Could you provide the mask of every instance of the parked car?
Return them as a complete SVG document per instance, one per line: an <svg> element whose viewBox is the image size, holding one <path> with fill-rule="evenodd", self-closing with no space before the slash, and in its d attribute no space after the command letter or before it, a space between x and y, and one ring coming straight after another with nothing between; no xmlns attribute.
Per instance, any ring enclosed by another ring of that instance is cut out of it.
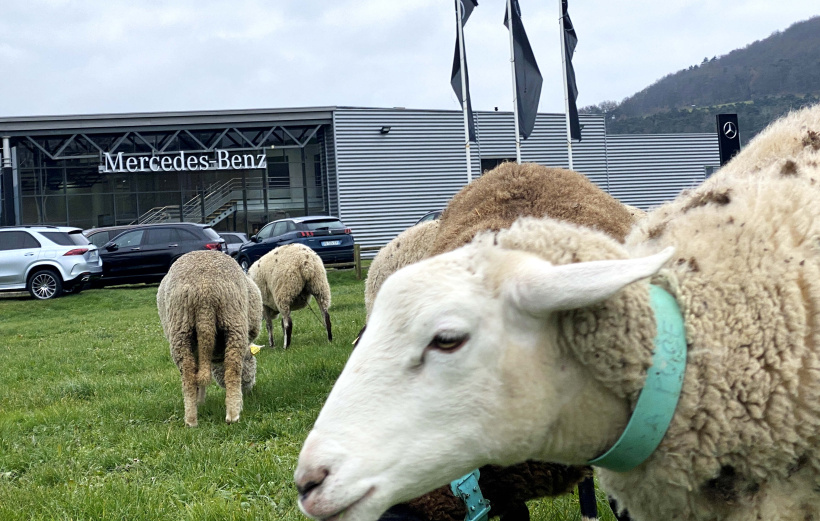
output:
<svg viewBox="0 0 820 521"><path fill-rule="evenodd" d="M235 258L241 246L246 243L250 242L246 234L239 232L218 232L219 234L225 241L228 254Z"/></svg>
<svg viewBox="0 0 820 521"><path fill-rule="evenodd" d="M124 231L131 229L140 225L120 225L118 226L114 226L94 228L83 230L83 234L88 238L90 242L99 248L101 248L108 242Z"/></svg>
<svg viewBox="0 0 820 521"><path fill-rule="evenodd" d="M429 221L438 219L443 211L444 210L434 210L427 213L420 218L414 225Z"/></svg>
<svg viewBox="0 0 820 521"><path fill-rule="evenodd" d="M119 234L101 248L100 253L103 263L103 274L98 284L103 285L159 281L168 271L172 263L183 254L197 250L212 250L225 251L225 242L210 225L178 222L136 226Z"/></svg>
<svg viewBox="0 0 820 521"><path fill-rule="evenodd" d="M41 225L28 226L0 227L0 291L15 291L26 290L36 299L49 299L58 297L64 292L80 292L88 281L101 275L103 270L98 248L90 243L79 228Z"/></svg>
<svg viewBox="0 0 820 521"><path fill-rule="evenodd" d="M240 247L236 257L243 269L247 271L251 264L270 251L279 246L294 243L302 243L313 249L319 256L325 264L352 262L354 241L351 230L344 225L340 219L330 216L308 216L294 218L280 219L267 224L255 235L251 236L250 242Z"/></svg>

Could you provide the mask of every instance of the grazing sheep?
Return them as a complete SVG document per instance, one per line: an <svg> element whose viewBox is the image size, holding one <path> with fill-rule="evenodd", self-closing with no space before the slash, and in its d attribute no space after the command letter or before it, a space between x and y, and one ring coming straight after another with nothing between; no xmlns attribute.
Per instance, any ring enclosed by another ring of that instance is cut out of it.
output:
<svg viewBox="0 0 820 521"><path fill-rule="evenodd" d="M546 167L533 163L520 164L505 162L468 185L455 195L440 217L440 228L430 253L434 255L452 250L470 242L476 234L487 230L496 231L508 228L516 220L523 216L541 217L546 216L599 230L621 241L631 229L634 219L621 203L605 192L583 175L570 170Z"/></svg>
<svg viewBox="0 0 820 521"><path fill-rule="evenodd" d="M670 335L686 349L681 393L663 437L647 458L617 470L599 468L600 483L637 520L735 521L817 519L820 514L820 271L820 149L814 137L820 130L820 105L785 120L806 122L802 129L781 122L766 134L773 141L803 136L800 146L778 148L785 155L765 160L758 171L728 165L697 188L648 214L622 245L600 232L551 219L523 219L501 232L482 234L466 247L405 267L386 280L377 297L367 329L342 372L303 447L295 477L302 511L316 519L337 515L351 521L375 520L387 507L442 484L484 463L507 465L533 458L580 466L604 454L621 436L648 379L668 373L669 365L653 366L656 334ZM667 291L681 311L656 315L654 294ZM682 321L680 334L671 326L677 313Z"/></svg>
<svg viewBox="0 0 820 521"><path fill-rule="evenodd" d="M291 311L301 309L308 305L311 295L315 299L323 315L328 340L332 342L331 322L328 310L331 303L331 292L323 262L313 250L302 244L295 243L279 247L267 253L250 267L248 274L260 289L262 295L263 311L267 327L269 346L274 348L273 319L281 312L284 339L282 348L288 348L291 342L292 328Z"/></svg>
<svg viewBox="0 0 820 521"><path fill-rule="evenodd" d="M254 385L256 363L249 351L249 346L259 333L262 315L262 304L260 291L233 259L221 252L211 251L195 251L184 254L171 267L158 288L157 304L160 321L165 335L169 342L171 355L181 374L185 411L185 424L192 427L197 425L197 406L204 402L207 386L211 379L213 369L218 381L226 390L226 422L231 423L238 421L243 402L242 391L247 390Z"/></svg>
<svg viewBox="0 0 820 521"><path fill-rule="evenodd" d="M548 168L535 164L504 163L466 186L451 199L440 220L411 227L403 232L381 250L372 262L365 287L365 300L368 316L375 296L387 276L400 268L432 255L433 243L437 244L438 253L453 250L467 243L480 231L507 229L521 216L550 216L605 231L622 242L637 216L644 215L641 210L621 204L581 174L568 170ZM529 461L508 467L490 465L480 468L482 493L490 502L492 516L499 515L506 520L529 517L525 501L539 497L563 494L591 472L585 467L573 467L537 461ZM454 496L448 485L387 511L392 519L401 518L398 511L429 521L461 521L466 515L465 503ZM447 240L436 241L439 236Z"/></svg>

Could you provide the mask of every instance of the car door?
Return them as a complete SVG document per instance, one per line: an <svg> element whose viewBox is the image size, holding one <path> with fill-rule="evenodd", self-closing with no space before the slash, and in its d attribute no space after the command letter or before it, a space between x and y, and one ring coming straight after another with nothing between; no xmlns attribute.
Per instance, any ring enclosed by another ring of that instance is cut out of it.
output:
<svg viewBox="0 0 820 521"><path fill-rule="evenodd" d="M187 235L181 232L187 232L177 227L170 226L149 229L147 235L147 239L143 241L147 252L144 260L145 264L146 272L156 275L163 275L167 273L173 261L181 255L188 251L190 239ZM192 235L189 231L188 235Z"/></svg>
<svg viewBox="0 0 820 521"><path fill-rule="evenodd" d="M40 242L26 231L12 231L0 231L0 287L8 288L25 286L27 270L30 265L38 259L41 246Z"/></svg>
<svg viewBox="0 0 820 521"><path fill-rule="evenodd" d="M102 249L100 250L100 254L103 261L103 277L110 278L128 277L145 274L141 267L142 264L141 259L142 252L141 243L146 230L139 229L126 232L116 237Z"/></svg>
<svg viewBox="0 0 820 521"><path fill-rule="evenodd" d="M198 236L194 231L180 227L174 230L177 242L179 245L179 255L192 251L205 249L206 238Z"/></svg>
<svg viewBox="0 0 820 521"><path fill-rule="evenodd" d="M284 239L283 235L287 233L287 230L289 221L279 221L274 224L271 234L270 238L265 241L272 248L276 246L281 245Z"/></svg>

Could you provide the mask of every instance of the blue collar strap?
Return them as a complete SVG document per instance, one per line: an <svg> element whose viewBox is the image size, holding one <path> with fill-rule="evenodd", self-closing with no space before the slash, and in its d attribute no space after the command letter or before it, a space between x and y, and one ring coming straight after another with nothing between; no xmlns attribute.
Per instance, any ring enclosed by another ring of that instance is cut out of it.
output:
<svg viewBox="0 0 820 521"><path fill-rule="evenodd" d="M655 450L665 435L675 411L681 390L686 363L686 340L683 318L675 298L659 286L650 285L650 300L655 316L657 327L652 365L647 372L647 378L629 422L618 441L604 454L588 462L587 464L618 472L625 472L633 469L645 461Z"/></svg>
<svg viewBox="0 0 820 521"><path fill-rule="evenodd" d="M459 498L464 502L467 512L465 521L487 521L489 516L490 504L488 500L484 499L478 484L480 474L478 468L462 477L451 482L451 489L455 496Z"/></svg>

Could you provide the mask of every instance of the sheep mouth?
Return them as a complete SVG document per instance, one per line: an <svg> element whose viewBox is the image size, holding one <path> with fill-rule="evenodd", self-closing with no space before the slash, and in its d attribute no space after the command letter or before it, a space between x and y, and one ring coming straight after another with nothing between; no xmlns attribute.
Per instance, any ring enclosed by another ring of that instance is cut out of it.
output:
<svg viewBox="0 0 820 521"><path fill-rule="evenodd" d="M319 521L339 521L344 518L359 505L370 497L375 492L375 485L369 489L360 497L351 503L332 514L324 517L316 518Z"/></svg>

